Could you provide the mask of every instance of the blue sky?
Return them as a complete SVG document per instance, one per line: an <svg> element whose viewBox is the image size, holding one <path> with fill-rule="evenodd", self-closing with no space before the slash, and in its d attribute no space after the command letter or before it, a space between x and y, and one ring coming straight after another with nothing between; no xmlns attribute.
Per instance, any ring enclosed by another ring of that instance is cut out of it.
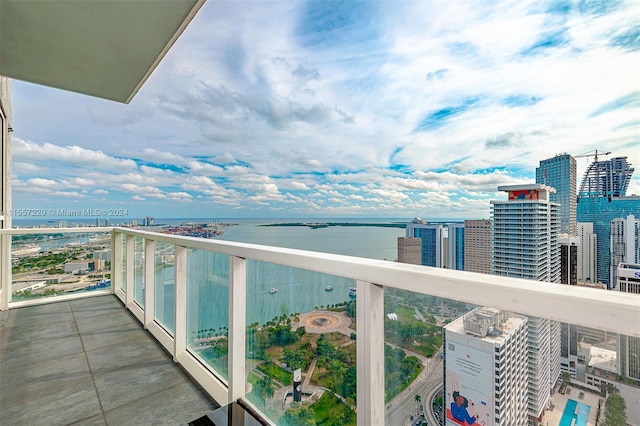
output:
<svg viewBox="0 0 640 426"><path fill-rule="evenodd" d="M496 186L534 181L538 161L565 152L575 155L596 149L627 157L637 170L628 193L640 193L640 3L636 1L400 1L225 2L208 0L131 103L127 105L13 81L13 208L93 209L126 208L131 217L423 217L488 218L490 199L503 199ZM578 182L591 159L578 158Z"/></svg>

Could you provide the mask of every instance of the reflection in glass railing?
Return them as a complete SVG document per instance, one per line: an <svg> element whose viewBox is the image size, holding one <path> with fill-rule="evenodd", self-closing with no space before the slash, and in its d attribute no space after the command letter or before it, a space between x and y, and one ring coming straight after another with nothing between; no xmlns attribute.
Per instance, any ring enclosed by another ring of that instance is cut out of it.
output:
<svg viewBox="0 0 640 426"><path fill-rule="evenodd" d="M50 233L13 235L11 250L12 280L12 301L16 301L110 288L111 282L111 239L109 233Z"/></svg>
<svg viewBox="0 0 640 426"><path fill-rule="evenodd" d="M441 416L443 375L442 364L443 326L472 310L474 306L460 302L412 292L390 288L386 288L384 305L385 351L385 395L386 411L385 416L387 424L407 424L440 423Z"/></svg>
<svg viewBox="0 0 640 426"><path fill-rule="evenodd" d="M170 335L174 336L175 330L175 311L174 307L175 275L175 245L162 242L155 242L154 265L154 309L155 319Z"/></svg>
<svg viewBox="0 0 640 426"><path fill-rule="evenodd" d="M314 419L317 424L325 424L331 418L331 424L356 425L356 361L355 282L349 279L263 262L247 260L247 373L251 391L246 396L277 424L286 425L306 424L307 420Z"/></svg>
<svg viewBox="0 0 640 426"><path fill-rule="evenodd" d="M224 380L228 380L228 353L229 275L228 267L229 263L228 255L202 250L189 249L187 263L187 348L215 371ZM170 294L166 293L167 300Z"/></svg>

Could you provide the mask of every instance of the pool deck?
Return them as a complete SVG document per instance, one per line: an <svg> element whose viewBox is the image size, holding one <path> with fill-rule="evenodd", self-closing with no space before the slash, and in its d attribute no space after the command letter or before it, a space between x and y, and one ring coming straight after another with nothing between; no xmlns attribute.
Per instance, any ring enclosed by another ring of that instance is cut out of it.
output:
<svg viewBox="0 0 640 426"><path fill-rule="evenodd" d="M553 411L547 411L543 419L543 424L556 425L560 424L567 400L571 399L583 404L590 406L587 424L587 426L595 426L596 416L598 408L598 401L602 398L598 395L569 385L564 395L557 392L552 396L554 407ZM582 392L584 392L584 398L580 400L578 396ZM604 400L603 402L603 409L604 407Z"/></svg>

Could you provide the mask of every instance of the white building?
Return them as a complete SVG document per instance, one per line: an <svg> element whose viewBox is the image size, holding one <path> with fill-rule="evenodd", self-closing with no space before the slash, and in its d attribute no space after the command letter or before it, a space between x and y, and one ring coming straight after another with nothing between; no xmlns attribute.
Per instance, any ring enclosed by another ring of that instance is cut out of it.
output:
<svg viewBox="0 0 640 426"><path fill-rule="evenodd" d="M577 235L580 240L578 266L578 282L597 283L597 236L593 230L593 223L578 222L577 227Z"/></svg>
<svg viewBox="0 0 640 426"><path fill-rule="evenodd" d="M618 344L617 351L618 361L618 373L625 378L635 380L640 386L640 338L618 334ZM617 269L617 287L618 291L637 294L640 294L640 264L630 264L620 263Z"/></svg>
<svg viewBox="0 0 640 426"><path fill-rule="evenodd" d="M630 213L626 218L616 218L611 221L610 232L610 282L612 286L617 284L617 276L618 264L623 263L640 264L640 218L636 218Z"/></svg>
<svg viewBox="0 0 640 426"><path fill-rule="evenodd" d="M477 419L476 424L491 425L526 425L528 420L527 394L528 390L528 340L527 336L528 322L527 317L491 308L476 308L476 309L445 326L445 340L444 385L446 425L460 426L454 419L460 420L466 416Z"/></svg>
<svg viewBox="0 0 640 426"><path fill-rule="evenodd" d="M492 267L492 274L557 283L560 283L561 262L559 241L560 221L559 204L550 201L550 195L556 189L540 184L502 186L497 189L507 193L507 201L491 201L491 214L493 222L492 237L493 254ZM560 374L561 336L561 324L544 318L529 317L528 337L529 355L528 406L530 418L535 425L543 416L549 402L552 390Z"/></svg>

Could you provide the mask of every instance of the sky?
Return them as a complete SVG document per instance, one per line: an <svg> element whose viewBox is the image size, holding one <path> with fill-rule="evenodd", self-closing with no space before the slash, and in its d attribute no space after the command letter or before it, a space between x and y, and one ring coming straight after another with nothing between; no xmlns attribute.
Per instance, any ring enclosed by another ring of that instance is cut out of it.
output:
<svg viewBox="0 0 640 426"><path fill-rule="evenodd" d="M490 200L506 199L497 186L533 182L539 161L561 153L612 152L600 160L625 155L636 170L627 194L640 192L640 2L634 1L319 1L207 1L129 105L17 81L12 81L13 208L118 210L128 216L227 218L364 217L489 218ZM592 157L578 159L578 184Z"/></svg>

